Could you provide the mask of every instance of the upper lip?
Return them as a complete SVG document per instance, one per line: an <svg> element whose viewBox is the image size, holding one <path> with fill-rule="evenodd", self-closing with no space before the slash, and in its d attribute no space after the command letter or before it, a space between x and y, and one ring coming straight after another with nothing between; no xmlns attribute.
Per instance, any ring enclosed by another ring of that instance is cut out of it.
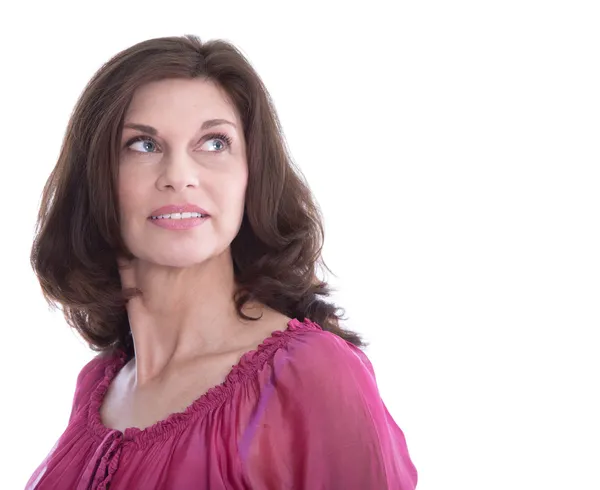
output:
<svg viewBox="0 0 600 490"><path fill-rule="evenodd" d="M166 214L179 213L190 212L194 212L199 213L203 215L208 215L207 211L193 204L186 203L184 204L172 204L164 206L152 211L151 216L158 216Z"/></svg>

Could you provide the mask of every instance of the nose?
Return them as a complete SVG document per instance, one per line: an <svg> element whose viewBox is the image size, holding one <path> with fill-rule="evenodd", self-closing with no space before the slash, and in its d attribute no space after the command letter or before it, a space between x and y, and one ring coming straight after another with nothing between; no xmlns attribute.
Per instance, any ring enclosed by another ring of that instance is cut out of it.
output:
<svg viewBox="0 0 600 490"><path fill-rule="evenodd" d="M170 188L177 192L179 192L189 187L198 188L200 167L199 163L194 160L187 150L180 150L182 151L172 152L164 156L161 163L162 167L161 172L157 181L157 186L159 190L165 190Z"/></svg>

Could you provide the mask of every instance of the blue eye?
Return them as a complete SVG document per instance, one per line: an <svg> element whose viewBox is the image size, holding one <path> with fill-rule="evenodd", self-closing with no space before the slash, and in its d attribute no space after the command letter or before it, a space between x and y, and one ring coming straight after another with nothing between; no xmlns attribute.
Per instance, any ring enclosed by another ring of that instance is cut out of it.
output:
<svg viewBox="0 0 600 490"><path fill-rule="evenodd" d="M224 148L223 142L222 142L218 139L212 139L208 141L215 141L218 145L219 147L215 147L215 149L218 151L223 149L219 146L223 146Z"/></svg>
<svg viewBox="0 0 600 490"><path fill-rule="evenodd" d="M209 134L206 138L209 138L205 141L214 141L218 143L218 148L213 144L212 148L214 149L209 151L219 153L231 146L232 142L232 138L224 133Z"/></svg>
<svg viewBox="0 0 600 490"><path fill-rule="evenodd" d="M155 141L151 138L147 136L138 136L128 141L126 147L131 150L142 153L151 153L156 151L157 145ZM137 143L141 143L138 148L134 148L133 145Z"/></svg>
<svg viewBox="0 0 600 490"><path fill-rule="evenodd" d="M159 151L158 145L152 137L144 135L139 135L129 140L125 146L127 149L136 153L155 153ZM204 144L207 142L213 142L208 151L210 153L220 153L232 146L232 138L228 135L224 133L214 133L206 136Z"/></svg>

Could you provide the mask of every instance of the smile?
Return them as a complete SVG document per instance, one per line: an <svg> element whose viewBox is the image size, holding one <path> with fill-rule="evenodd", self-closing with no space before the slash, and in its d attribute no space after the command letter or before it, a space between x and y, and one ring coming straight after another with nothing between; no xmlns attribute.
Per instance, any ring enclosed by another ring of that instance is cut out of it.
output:
<svg viewBox="0 0 600 490"><path fill-rule="evenodd" d="M198 213L174 213L167 215L152 216L147 220L152 224L165 229L174 230L186 230L200 226L210 218L208 215L201 215Z"/></svg>
<svg viewBox="0 0 600 490"><path fill-rule="evenodd" d="M159 219L183 219L198 218L202 218L207 217L207 215L203 215L199 213L193 212L186 212L182 213L165 214L157 216L151 216L150 218L154 220Z"/></svg>

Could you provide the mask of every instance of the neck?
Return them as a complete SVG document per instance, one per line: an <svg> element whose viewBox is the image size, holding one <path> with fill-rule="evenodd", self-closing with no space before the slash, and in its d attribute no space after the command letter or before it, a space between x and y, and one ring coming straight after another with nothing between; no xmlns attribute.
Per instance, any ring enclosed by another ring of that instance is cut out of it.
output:
<svg viewBox="0 0 600 490"><path fill-rule="evenodd" d="M134 343L136 368L138 383L143 383L159 377L171 368L203 355L212 355L230 350L246 338L254 322L243 320L238 317L233 299L235 288L233 265L230 252L226 252L203 263L184 268L165 267L135 258L121 273L122 287L136 287L142 290L142 296L131 299L126 307ZM258 304L249 304L244 306L244 313L255 318L260 317L266 307Z"/></svg>

